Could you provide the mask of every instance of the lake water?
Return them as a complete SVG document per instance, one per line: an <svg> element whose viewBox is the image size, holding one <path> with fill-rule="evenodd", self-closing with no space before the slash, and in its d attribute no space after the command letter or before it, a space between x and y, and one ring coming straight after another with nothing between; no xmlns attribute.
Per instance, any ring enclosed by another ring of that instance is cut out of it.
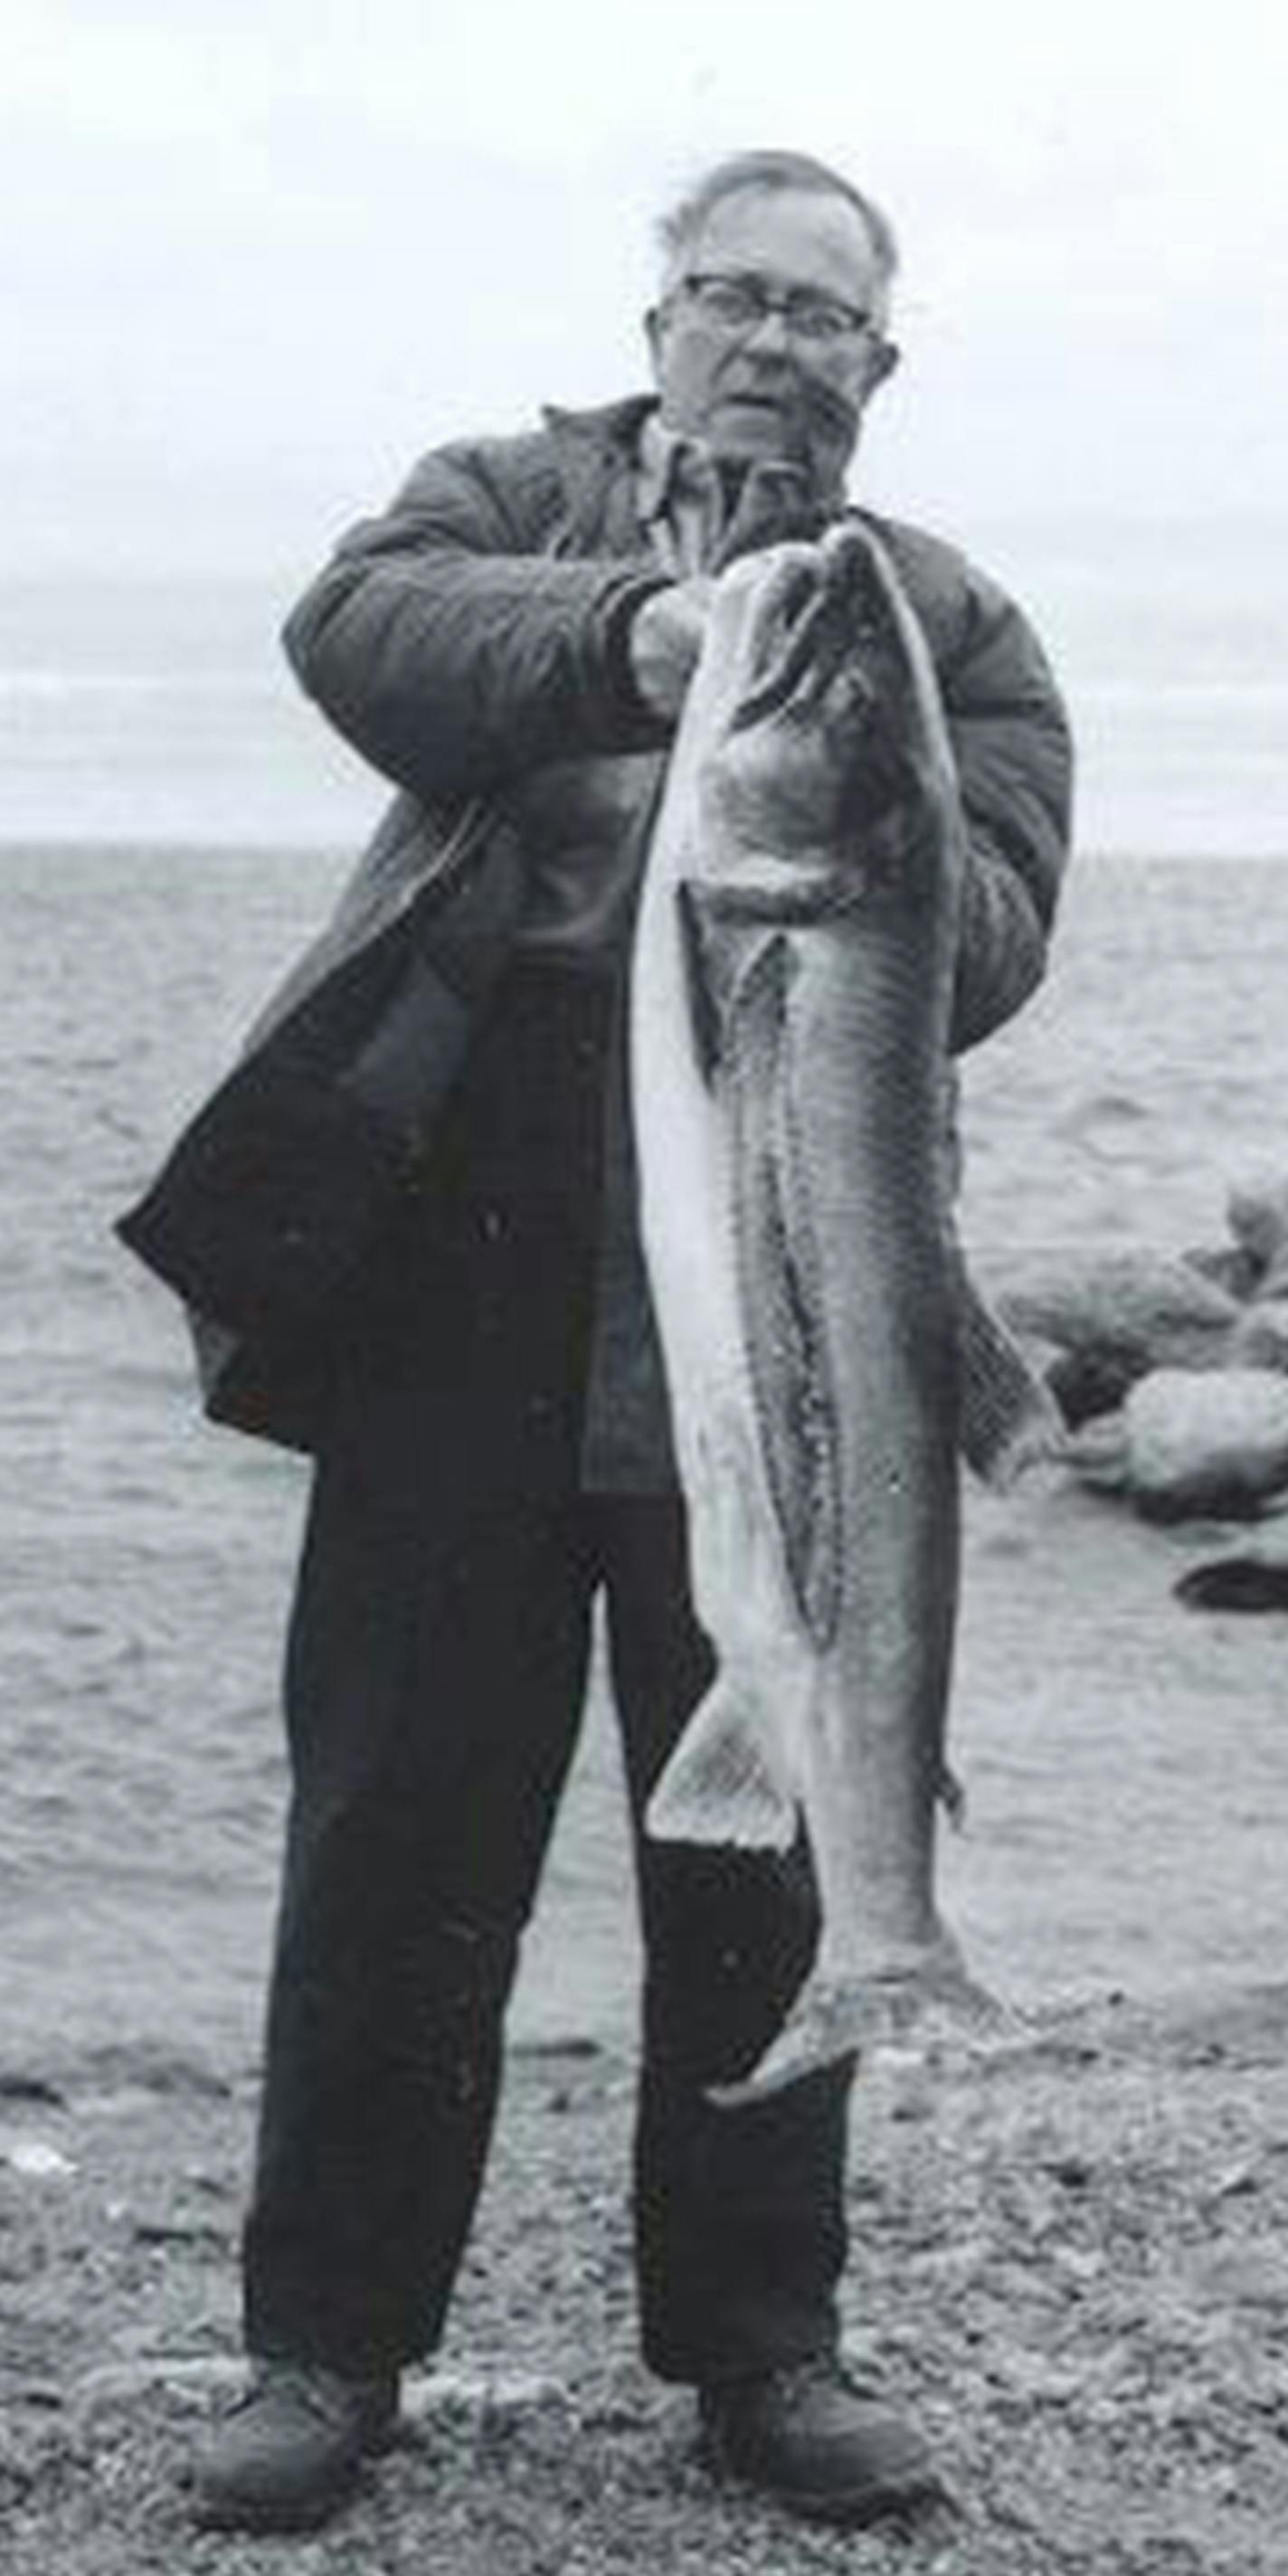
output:
<svg viewBox="0 0 1288 2576"><path fill-rule="evenodd" d="M88 577L7 582L0 596L0 843L44 839L313 848L356 843L380 808L381 788L299 697L276 645L277 631L300 583L299 573L261 579L131 581ZM1288 594L1283 583L1284 533L1232 523L1219 529L1100 525L1079 531L1028 525L952 532L1022 602L1048 647L1071 705L1079 751L1079 840L1086 851L1210 857L1288 854Z"/></svg>

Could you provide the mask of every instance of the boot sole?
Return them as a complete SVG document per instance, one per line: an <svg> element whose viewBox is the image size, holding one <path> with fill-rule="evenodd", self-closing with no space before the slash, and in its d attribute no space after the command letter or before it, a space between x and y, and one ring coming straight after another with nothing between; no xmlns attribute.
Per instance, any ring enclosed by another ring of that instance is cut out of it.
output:
<svg viewBox="0 0 1288 2576"><path fill-rule="evenodd" d="M205 2496L198 2490L190 2500L190 2519L197 2529L212 2531L240 2531L265 2534L312 2531L321 2527L353 2499L361 2482L362 2460L321 2489L294 2500Z"/></svg>
<svg viewBox="0 0 1288 2576"><path fill-rule="evenodd" d="M709 2434L702 2445L707 2465L718 2481L779 2506L806 2521L859 2530L882 2522L911 2526L934 2513L956 2513L950 2491L934 2475L913 2476L906 2485L866 2484L850 2488L815 2488L788 2484L731 2461Z"/></svg>

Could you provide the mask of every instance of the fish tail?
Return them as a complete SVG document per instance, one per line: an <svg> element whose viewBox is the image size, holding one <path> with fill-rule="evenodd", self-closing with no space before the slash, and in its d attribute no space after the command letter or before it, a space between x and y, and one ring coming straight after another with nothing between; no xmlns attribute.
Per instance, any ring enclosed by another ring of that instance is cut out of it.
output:
<svg viewBox="0 0 1288 2576"><path fill-rule="evenodd" d="M798 1828L797 1802L765 1746L765 1735L749 1718L746 1694L721 1673L695 1712L652 1793L646 1813L646 1829L656 1840L784 1851L791 1846Z"/></svg>
<svg viewBox="0 0 1288 2576"><path fill-rule="evenodd" d="M900 1972L859 1978L837 1976L817 1967L801 1988L786 2022L753 2067L736 2082L710 2087L710 2098L722 2108L744 2108L765 2099L825 2067L888 2047L924 2046L942 2041L976 2043L1005 2029L1011 2019L1004 2007L969 1975L953 1937L943 1933Z"/></svg>

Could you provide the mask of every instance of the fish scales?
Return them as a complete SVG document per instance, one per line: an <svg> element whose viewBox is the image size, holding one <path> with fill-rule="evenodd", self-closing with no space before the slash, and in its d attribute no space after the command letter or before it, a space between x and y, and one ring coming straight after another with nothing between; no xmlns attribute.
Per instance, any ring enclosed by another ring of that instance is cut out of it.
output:
<svg viewBox="0 0 1288 2576"><path fill-rule="evenodd" d="M925 646L878 541L850 523L816 547L784 547L736 566L720 580L676 743L642 890L633 972L632 1049L643 1234L672 1402L696 1607L717 1651L717 1675L653 1794L648 1825L659 1838L786 1848L804 1815L819 1885L823 1927L815 1970L781 2037L741 2089L757 2093L852 2049L929 2001L974 2013L980 2001L934 1908L933 1849L957 1589L959 1273L944 1190L941 1127L963 840L948 738Z"/></svg>

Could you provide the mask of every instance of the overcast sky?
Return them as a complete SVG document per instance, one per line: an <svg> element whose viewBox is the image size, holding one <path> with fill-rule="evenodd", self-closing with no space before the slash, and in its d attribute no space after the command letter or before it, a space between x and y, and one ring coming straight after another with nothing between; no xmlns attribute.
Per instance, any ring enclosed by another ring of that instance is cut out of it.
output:
<svg viewBox="0 0 1288 2576"><path fill-rule="evenodd" d="M6 568L308 565L339 523L384 496L422 446L458 430L522 426L542 399L598 401L642 379L638 316L651 288L653 214L707 159L745 143L787 143L835 159L888 204L903 240L902 369L872 415L861 480L872 498L962 535L1011 514L1288 518L1288 201L1282 136L1288 111L1288 16L1269 0L1086 0L1061 12L1026 0L780 0L653 0L639 9L597 0L204 0L6 0L0 441Z"/></svg>

